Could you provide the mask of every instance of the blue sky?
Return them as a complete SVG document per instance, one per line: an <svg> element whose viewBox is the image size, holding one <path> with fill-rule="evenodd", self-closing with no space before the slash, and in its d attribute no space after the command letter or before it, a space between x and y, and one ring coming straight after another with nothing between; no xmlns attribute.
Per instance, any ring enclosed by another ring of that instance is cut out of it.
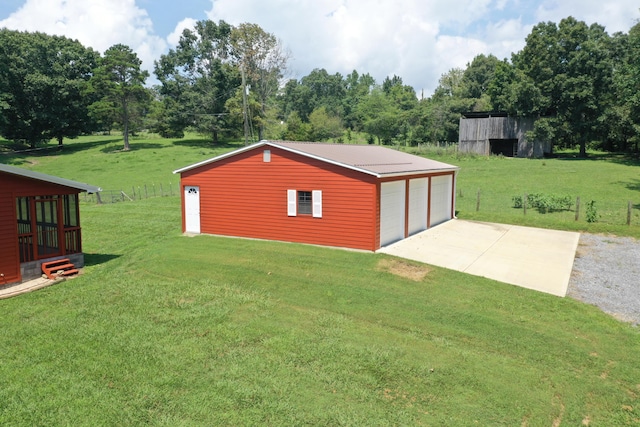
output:
<svg viewBox="0 0 640 427"><path fill-rule="evenodd" d="M608 2L600 0L394 0L70 0L0 0L0 27L69 36L101 52L116 43L123 43L131 47L143 61L143 67L152 71L154 61L176 45L182 30L203 19L224 20L235 25L245 22L254 23L278 37L291 55L289 77L300 79L315 68L324 68L330 73L348 74L354 69L361 73L370 73L380 84L386 76L398 75L419 94L431 95L441 75L456 67L464 68L477 54L493 54L502 59L521 49L532 27L543 20L557 22L570 15L589 24L596 22L605 26L608 32L627 31L640 19L640 4L635 0L619 0Z"/></svg>

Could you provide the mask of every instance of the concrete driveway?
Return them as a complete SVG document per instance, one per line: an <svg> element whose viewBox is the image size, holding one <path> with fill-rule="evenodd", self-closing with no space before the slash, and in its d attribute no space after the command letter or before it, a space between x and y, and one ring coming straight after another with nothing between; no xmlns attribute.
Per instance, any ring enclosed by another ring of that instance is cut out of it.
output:
<svg viewBox="0 0 640 427"><path fill-rule="evenodd" d="M378 252L393 255L455 270L563 297L566 295L580 233L491 223L468 221L455 219L380 249Z"/></svg>

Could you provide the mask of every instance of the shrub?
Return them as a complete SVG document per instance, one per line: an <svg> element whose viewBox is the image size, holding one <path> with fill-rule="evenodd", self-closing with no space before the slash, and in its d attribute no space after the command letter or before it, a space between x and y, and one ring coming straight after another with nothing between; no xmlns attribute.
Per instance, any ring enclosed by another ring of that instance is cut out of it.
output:
<svg viewBox="0 0 640 427"><path fill-rule="evenodd" d="M587 203L586 212L586 221L590 223L597 222L599 216L597 212L597 209L595 205L595 201L591 200L591 201Z"/></svg>
<svg viewBox="0 0 640 427"><path fill-rule="evenodd" d="M527 207L535 208L542 213L565 210L571 210L573 204L571 196L547 195L539 193L532 193L527 196ZM523 208L523 196L512 196L513 208Z"/></svg>

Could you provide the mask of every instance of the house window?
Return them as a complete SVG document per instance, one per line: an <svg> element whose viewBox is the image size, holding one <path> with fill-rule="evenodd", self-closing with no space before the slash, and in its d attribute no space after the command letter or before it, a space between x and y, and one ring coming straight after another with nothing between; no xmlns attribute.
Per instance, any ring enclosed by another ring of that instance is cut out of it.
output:
<svg viewBox="0 0 640 427"><path fill-rule="evenodd" d="M322 218L322 190L305 191L287 190L287 210L288 216L307 215L311 215L315 218Z"/></svg>
<svg viewBox="0 0 640 427"><path fill-rule="evenodd" d="M298 214L305 215L312 215L312 195L311 191L298 191L297 196L298 194L298 201L297 210Z"/></svg>

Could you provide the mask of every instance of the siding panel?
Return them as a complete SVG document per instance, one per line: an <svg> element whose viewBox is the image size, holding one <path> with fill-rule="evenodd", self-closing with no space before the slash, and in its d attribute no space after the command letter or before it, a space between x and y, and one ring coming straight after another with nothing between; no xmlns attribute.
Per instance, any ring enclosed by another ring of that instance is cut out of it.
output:
<svg viewBox="0 0 640 427"><path fill-rule="evenodd" d="M248 237L375 250L375 239L376 185L374 177L276 148L271 148L271 162L264 162L262 150L251 150L209 165L183 172L181 182L182 186L199 184L201 192L201 229L203 233ZM300 191L322 190L322 218L315 218L311 215L288 216L287 190L293 189Z"/></svg>

